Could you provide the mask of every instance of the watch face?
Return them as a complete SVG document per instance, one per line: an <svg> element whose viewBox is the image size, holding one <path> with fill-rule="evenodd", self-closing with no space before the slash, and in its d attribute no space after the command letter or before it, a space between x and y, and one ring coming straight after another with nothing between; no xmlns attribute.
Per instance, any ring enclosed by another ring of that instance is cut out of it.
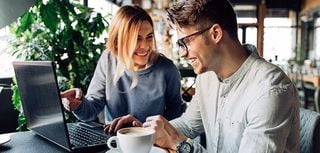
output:
<svg viewBox="0 0 320 153"><path fill-rule="evenodd" d="M188 143L184 141L179 145L178 151L180 152L178 153L190 153L191 151L191 145Z"/></svg>

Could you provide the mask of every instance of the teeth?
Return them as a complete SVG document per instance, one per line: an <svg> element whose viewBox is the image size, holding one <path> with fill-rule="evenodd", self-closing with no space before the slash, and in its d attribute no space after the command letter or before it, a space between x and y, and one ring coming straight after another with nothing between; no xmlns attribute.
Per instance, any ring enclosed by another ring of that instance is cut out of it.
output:
<svg viewBox="0 0 320 153"><path fill-rule="evenodd" d="M149 53L147 52L136 52L135 54L139 56L145 56Z"/></svg>

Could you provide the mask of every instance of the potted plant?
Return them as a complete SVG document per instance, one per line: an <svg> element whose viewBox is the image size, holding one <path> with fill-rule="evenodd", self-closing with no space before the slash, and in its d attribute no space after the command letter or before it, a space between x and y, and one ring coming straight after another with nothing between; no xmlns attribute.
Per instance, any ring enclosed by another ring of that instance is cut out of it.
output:
<svg viewBox="0 0 320 153"><path fill-rule="evenodd" d="M108 26L107 17L103 17L100 13L94 12L92 9L80 4L73 4L66 0L49 0L44 3L42 0L36 0L35 4L31 9L18 19L17 23L11 25L10 31L14 33L16 37L15 41L12 41L12 54L16 56L17 58L25 60L50 60L55 62L57 69L58 80L60 89L63 90L73 87L77 87L82 88L85 92L92 77L97 61L105 47L105 43L103 38L101 38L102 34L106 31ZM19 126L18 130L23 129L25 121L23 113L21 111L21 105L19 93L15 83L12 88L13 92L12 100L15 107L20 113L18 121L20 126Z"/></svg>

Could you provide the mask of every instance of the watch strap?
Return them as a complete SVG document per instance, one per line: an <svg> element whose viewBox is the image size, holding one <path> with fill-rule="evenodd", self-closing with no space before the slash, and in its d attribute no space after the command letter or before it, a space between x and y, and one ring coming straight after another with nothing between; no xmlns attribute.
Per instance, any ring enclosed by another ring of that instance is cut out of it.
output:
<svg viewBox="0 0 320 153"><path fill-rule="evenodd" d="M190 144L191 148L190 153L193 153L194 149L193 140L189 138L187 138L186 142Z"/></svg>

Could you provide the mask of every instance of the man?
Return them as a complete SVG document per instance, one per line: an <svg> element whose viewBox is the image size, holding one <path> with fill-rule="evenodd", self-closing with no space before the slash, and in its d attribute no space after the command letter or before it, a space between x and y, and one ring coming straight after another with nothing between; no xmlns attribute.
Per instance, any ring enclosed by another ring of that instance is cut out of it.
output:
<svg viewBox="0 0 320 153"><path fill-rule="evenodd" d="M182 38L178 40L181 56L187 58L197 74L196 87L196 92L191 102L186 111L181 117L169 122L160 116L153 116L148 118L144 125L146 127L153 127L156 131L156 145L174 152L185 153L193 152L228 153L299 153L299 103L297 93L293 84L281 69L267 62L262 58L258 54L255 47L251 45L241 45L238 39L237 32L237 25L236 16L231 4L226 0L186 0L174 4L168 11L168 18L170 23L177 29L178 33ZM206 135L206 149L191 139L204 132Z"/></svg>

